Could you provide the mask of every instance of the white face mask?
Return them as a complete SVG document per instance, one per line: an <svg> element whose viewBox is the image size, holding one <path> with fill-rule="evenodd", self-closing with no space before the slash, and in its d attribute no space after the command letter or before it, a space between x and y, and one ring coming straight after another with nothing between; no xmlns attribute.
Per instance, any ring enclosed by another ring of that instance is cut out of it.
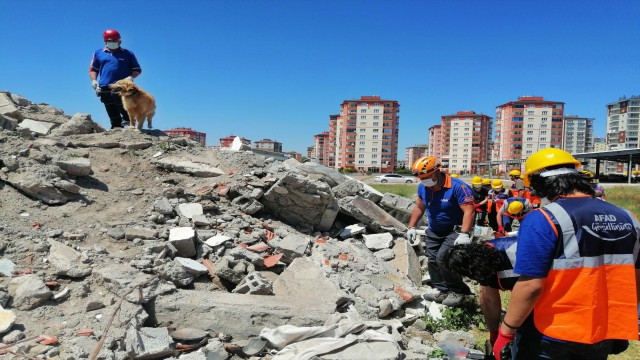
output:
<svg viewBox="0 0 640 360"><path fill-rule="evenodd" d="M437 181L433 179L424 179L420 181L424 186L429 187L434 187L437 183Z"/></svg>
<svg viewBox="0 0 640 360"><path fill-rule="evenodd" d="M108 49L114 50L119 48L119 42L106 42L106 45Z"/></svg>

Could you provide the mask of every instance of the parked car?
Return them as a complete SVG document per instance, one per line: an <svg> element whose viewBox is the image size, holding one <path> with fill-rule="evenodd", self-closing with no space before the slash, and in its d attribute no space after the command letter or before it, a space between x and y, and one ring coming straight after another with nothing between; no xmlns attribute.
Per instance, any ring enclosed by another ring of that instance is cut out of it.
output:
<svg viewBox="0 0 640 360"><path fill-rule="evenodd" d="M416 183L419 181L416 178L412 177L405 176L397 174L384 174L382 175L377 176L373 179L377 182L384 183L405 183L409 184Z"/></svg>

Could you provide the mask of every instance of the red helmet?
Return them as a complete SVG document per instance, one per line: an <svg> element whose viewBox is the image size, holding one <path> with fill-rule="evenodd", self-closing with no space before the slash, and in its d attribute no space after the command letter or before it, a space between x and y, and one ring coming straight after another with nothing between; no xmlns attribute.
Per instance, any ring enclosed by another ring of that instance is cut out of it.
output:
<svg viewBox="0 0 640 360"><path fill-rule="evenodd" d="M104 41L106 42L110 41L111 42L120 41L121 39L121 37L118 31L111 29L109 29L104 31L103 36Z"/></svg>

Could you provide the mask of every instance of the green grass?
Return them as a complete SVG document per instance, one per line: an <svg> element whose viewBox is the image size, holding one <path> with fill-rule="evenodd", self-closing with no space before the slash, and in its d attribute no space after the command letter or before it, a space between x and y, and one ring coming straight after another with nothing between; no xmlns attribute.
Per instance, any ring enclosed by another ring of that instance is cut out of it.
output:
<svg viewBox="0 0 640 360"><path fill-rule="evenodd" d="M416 197L418 184L370 184L370 186L383 193L389 193L398 195L413 199Z"/></svg>
<svg viewBox="0 0 640 360"><path fill-rule="evenodd" d="M640 187L634 186L615 186L606 188L606 197L607 201L614 204L629 210L634 213L640 219ZM417 190L417 185L409 185L399 184L395 185L383 184L372 184L371 186L384 193L391 193L413 199L415 198ZM640 359L640 342L636 341L632 341L627 351L618 355L611 355L608 359L617 360L629 360ZM488 340L488 332L482 330L477 328L472 328L472 334L477 338L476 349L482 349L486 340ZM510 298L510 292L501 292L502 307L506 309Z"/></svg>

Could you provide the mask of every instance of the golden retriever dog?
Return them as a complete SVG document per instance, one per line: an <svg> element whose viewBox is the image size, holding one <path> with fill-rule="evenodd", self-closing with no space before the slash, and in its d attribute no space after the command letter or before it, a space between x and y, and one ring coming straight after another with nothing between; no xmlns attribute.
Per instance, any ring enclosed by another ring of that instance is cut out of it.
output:
<svg viewBox="0 0 640 360"><path fill-rule="evenodd" d="M156 104L153 96L139 87L130 80L123 79L109 85L109 87L113 93L121 96L124 108L128 113L130 121L130 128L134 128L137 121L137 129L141 130L146 118L148 128L152 128L152 119L155 114Z"/></svg>

